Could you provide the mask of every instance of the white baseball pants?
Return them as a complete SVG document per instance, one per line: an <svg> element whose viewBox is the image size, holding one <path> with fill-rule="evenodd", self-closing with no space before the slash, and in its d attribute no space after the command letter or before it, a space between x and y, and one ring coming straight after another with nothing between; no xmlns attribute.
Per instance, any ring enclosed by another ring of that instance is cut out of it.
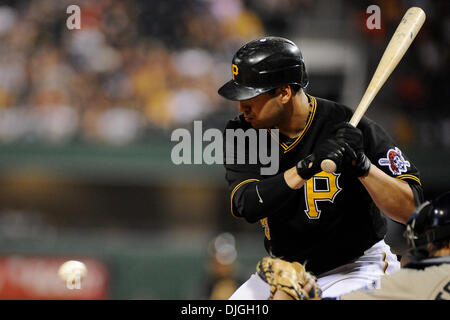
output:
<svg viewBox="0 0 450 320"><path fill-rule="evenodd" d="M317 276L318 283L323 292L322 297L337 297L343 294L365 287L371 287L375 281L377 281L386 274L392 273L400 269L400 263L395 255L391 253L390 247L382 240L365 251L363 255L354 260L350 263L337 268ZM270 295L270 286L265 282L255 273L251 275L250 279L240 286L229 299L232 300L267 300Z"/></svg>

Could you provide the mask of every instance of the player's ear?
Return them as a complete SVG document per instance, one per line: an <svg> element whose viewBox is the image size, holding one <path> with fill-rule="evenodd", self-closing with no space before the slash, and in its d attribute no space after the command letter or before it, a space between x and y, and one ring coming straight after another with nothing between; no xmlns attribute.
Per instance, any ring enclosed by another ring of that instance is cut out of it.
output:
<svg viewBox="0 0 450 320"><path fill-rule="evenodd" d="M279 87L277 90L278 96L282 104L286 104L291 98L294 95L290 86L286 85L286 86Z"/></svg>

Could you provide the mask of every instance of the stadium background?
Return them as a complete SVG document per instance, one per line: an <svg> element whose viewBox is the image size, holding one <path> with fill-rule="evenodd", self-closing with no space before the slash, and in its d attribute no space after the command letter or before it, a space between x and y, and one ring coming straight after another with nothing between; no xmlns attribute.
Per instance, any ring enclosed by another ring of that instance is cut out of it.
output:
<svg viewBox="0 0 450 320"><path fill-rule="evenodd" d="M171 132L177 128L192 129L193 120L203 120L203 128L223 128L227 120L236 114L236 105L217 96L217 88L231 76L230 63L232 55L242 44L260 36L275 35L293 39L302 49L310 79L308 93L356 106L397 24L408 7L418 5L426 11L427 21L413 44L368 111L368 116L380 122L399 143L421 171L427 199L449 189L450 161L449 61L450 13L448 1L239 0L94 1L14 0L0 2L0 298L177 299L208 299L207 290L211 277L211 240L223 232L232 234L235 244L228 242L228 262L233 261L233 278L244 278L254 270L257 261L264 253L262 227L234 219L229 212L229 201L223 167L219 165L174 165L171 161ZM59 262L73 258L88 262L90 279L81 290L66 291L55 275ZM66 8L74 3L81 8L81 30L68 30ZM373 3L381 8L381 29L368 30L366 8Z"/></svg>

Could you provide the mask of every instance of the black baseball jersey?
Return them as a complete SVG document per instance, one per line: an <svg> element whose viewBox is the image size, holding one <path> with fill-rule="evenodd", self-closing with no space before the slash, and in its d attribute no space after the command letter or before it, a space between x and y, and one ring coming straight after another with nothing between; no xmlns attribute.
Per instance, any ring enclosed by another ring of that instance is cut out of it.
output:
<svg viewBox="0 0 450 320"><path fill-rule="evenodd" d="M331 130L338 122L349 121L353 113L352 109L340 104L308 95L311 107L311 111L304 129L298 137L290 139L280 134L276 142L279 155L279 165L276 175L261 175L261 168L269 166L259 160L250 164L251 153L246 154L246 164L237 164L237 145L232 154L225 149L226 178L229 184L231 211L235 217L244 218L251 223L259 221L264 228L266 249L273 255L291 261L306 262L309 270L317 275L346 263L359 256L363 255L364 251L383 238L386 231L386 223L385 219L358 178L348 173L332 173L320 172L310 179L298 190L289 189L284 179L284 172L296 165L298 161L311 154L316 146L331 136ZM423 197L419 173L412 163L380 126L364 116L357 127L363 132L365 152L373 164L390 176L407 181L412 188L416 199ZM225 133L230 130L257 131L246 121L242 114L227 123ZM268 135L257 134L257 144L259 148L261 139L267 139L269 144L276 140L273 130L267 129ZM237 143L225 137L227 145ZM251 145L247 143L246 150L252 150Z"/></svg>

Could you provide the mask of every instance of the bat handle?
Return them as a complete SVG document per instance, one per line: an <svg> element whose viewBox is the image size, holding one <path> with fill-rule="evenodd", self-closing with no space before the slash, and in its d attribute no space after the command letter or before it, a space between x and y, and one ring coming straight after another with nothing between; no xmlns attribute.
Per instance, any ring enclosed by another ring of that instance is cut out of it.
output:
<svg viewBox="0 0 450 320"><path fill-rule="evenodd" d="M337 167L334 161L329 159L326 159L322 161L320 166L322 170L329 173L333 173L336 171Z"/></svg>

